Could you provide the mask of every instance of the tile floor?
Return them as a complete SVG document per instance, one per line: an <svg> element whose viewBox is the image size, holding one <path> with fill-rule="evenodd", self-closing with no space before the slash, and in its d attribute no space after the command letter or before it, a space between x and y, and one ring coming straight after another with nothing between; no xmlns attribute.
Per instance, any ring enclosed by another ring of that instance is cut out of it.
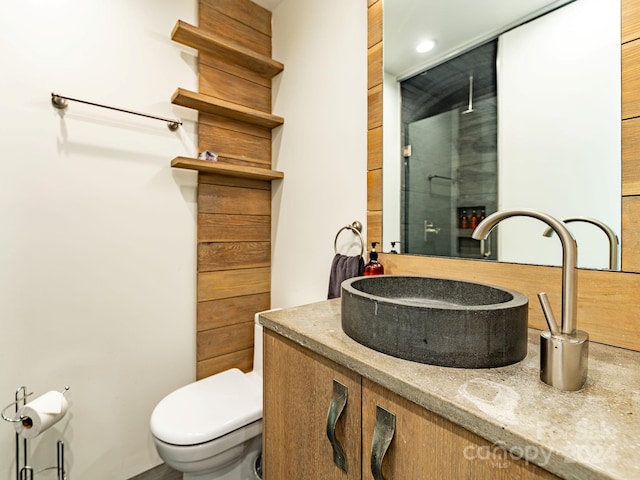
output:
<svg viewBox="0 0 640 480"><path fill-rule="evenodd" d="M182 480L182 474L179 472L164 464L163 464L133 477L128 480Z"/></svg>

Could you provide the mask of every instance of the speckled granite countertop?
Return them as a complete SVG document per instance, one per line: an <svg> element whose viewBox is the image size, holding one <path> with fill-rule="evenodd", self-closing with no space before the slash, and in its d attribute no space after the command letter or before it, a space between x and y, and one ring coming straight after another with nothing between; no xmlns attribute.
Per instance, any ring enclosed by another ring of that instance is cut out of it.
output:
<svg viewBox="0 0 640 480"><path fill-rule="evenodd" d="M341 299L335 299L263 314L259 318L265 328L272 330L426 408L529 461L565 479L608 479L625 480L640 479L640 353L594 343L590 344L588 382L580 392L562 392L539 381L539 331L530 329L528 355L523 361L508 367L472 370L432 366L399 359L374 351L355 342L341 330Z"/></svg>

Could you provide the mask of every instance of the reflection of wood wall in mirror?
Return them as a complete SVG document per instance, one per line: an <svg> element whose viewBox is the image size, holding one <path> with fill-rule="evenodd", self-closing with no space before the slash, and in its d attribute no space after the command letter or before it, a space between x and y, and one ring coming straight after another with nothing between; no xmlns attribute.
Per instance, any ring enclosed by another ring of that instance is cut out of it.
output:
<svg viewBox="0 0 640 480"><path fill-rule="evenodd" d="M623 206L622 241L622 272L580 270L578 276L578 328L588 332L593 341L600 342L640 351L640 294L640 190L640 164L637 160L640 151L640 121L632 117L640 117L640 3L636 0L622 0L622 178ZM388 274L428 275L490 283L518 290L529 297L529 323L532 328L546 329L546 324L536 297L539 291L547 291L555 312L561 312L561 268L442 258L387 254L380 257ZM368 191L367 235L370 240L382 238L382 158L382 64L376 56L382 54L382 0L367 0L369 15L368 57L369 61L368 97L369 101L368 172Z"/></svg>

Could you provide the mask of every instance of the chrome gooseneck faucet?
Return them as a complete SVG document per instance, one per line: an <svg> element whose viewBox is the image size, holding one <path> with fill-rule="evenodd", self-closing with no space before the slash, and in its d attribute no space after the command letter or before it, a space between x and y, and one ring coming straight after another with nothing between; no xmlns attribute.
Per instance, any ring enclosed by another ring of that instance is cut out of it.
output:
<svg viewBox="0 0 640 480"><path fill-rule="evenodd" d="M576 217L569 217L562 220L564 223L581 222L592 224L600 228L606 235L609 242L609 270L617 270L618 262L618 253L619 239L612 229L604 223L594 218L578 216ZM547 237L551 237L554 231L549 227L543 232L543 236Z"/></svg>
<svg viewBox="0 0 640 480"><path fill-rule="evenodd" d="M560 328L557 323L545 292L539 292L538 297L549 328L541 333L540 356L540 377L542 381L561 390L572 391L579 390L585 383L587 376L588 352L588 333L576 329L577 325L577 242L563 222L543 212L529 209L514 209L501 211L491 214L478 224L472 235L475 240L484 240L499 222L509 217L520 216L535 218L547 224L559 236L563 250L562 281L562 315Z"/></svg>

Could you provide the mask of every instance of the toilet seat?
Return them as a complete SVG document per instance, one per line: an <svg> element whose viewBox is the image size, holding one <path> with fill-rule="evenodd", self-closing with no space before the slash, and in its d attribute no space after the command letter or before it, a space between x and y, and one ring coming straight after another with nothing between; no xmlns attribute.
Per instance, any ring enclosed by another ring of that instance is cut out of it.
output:
<svg viewBox="0 0 640 480"><path fill-rule="evenodd" d="M200 472L208 469L213 466L218 468L242 456L250 446L252 442L261 445L262 419L208 442L196 445L173 445L162 441L154 436L154 444L161 458L171 467L181 472L189 473Z"/></svg>
<svg viewBox="0 0 640 480"><path fill-rule="evenodd" d="M262 379L259 375L246 374L235 368L217 374L180 388L168 395L158 403L151 416L151 431L156 438L164 443L183 446L201 444L223 436L262 418Z"/></svg>

